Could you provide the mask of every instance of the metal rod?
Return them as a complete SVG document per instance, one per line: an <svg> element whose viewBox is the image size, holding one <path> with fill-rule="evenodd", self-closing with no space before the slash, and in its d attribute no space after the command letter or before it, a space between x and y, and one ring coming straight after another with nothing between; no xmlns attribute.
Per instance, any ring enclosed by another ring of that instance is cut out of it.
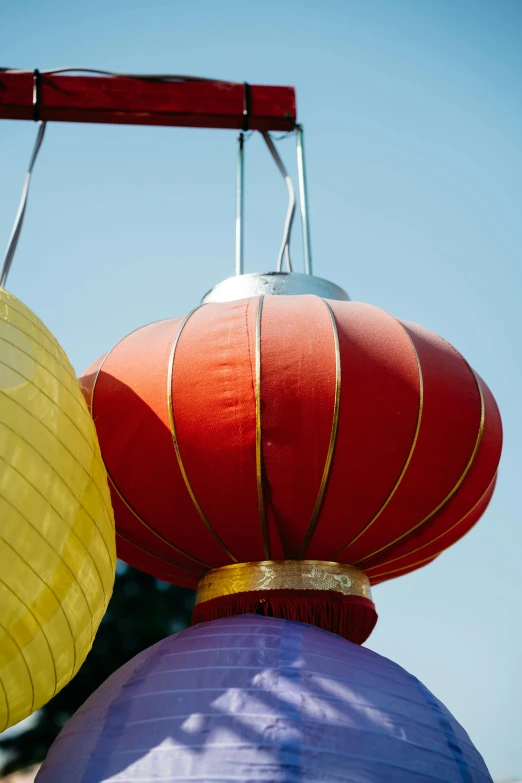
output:
<svg viewBox="0 0 522 783"><path fill-rule="evenodd" d="M304 146L304 135L302 125L296 125L297 137L297 154L298 176L303 239L304 266L306 274L312 274L312 259L310 230L307 187Z"/></svg>
<svg viewBox="0 0 522 783"><path fill-rule="evenodd" d="M277 268L277 273L282 271L283 258L286 257L287 269L290 273L292 270L292 265L290 255L290 243L292 226L295 212L295 206L296 202L293 184L288 174L273 142L270 136L267 132L263 132L263 137L274 160L287 186L289 200L287 213L285 222L283 238L278 257Z"/></svg>
<svg viewBox="0 0 522 783"><path fill-rule="evenodd" d="M236 198L236 275L241 275L244 271L244 133L238 134L238 150L237 173Z"/></svg>

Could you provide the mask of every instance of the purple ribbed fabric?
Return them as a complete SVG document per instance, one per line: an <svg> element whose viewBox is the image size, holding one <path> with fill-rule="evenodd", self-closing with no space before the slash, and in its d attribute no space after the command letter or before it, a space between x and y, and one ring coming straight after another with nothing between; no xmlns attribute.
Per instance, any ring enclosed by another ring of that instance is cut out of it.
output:
<svg viewBox="0 0 522 783"><path fill-rule="evenodd" d="M487 768L464 730L444 707L415 677L385 658L330 633L305 624L254 615L243 615L201 624L171 636L135 657L107 680L64 727L37 776L36 783L246 783L491 783Z"/></svg>

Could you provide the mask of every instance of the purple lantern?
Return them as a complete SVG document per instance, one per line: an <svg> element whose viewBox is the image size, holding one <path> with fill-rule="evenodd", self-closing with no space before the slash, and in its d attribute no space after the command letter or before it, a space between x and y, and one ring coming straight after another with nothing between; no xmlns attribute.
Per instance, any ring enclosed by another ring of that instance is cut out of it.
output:
<svg viewBox="0 0 522 783"><path fill-rule="evenodd" d="M107 680L67 724L55 742L36 779L37 783L197 783L418 783L492 783L486 765L465 732L444 706L414 677L390 660L330 633L305 624L254 615L243 615L201 624L167 638L135 657Z"/></svg>

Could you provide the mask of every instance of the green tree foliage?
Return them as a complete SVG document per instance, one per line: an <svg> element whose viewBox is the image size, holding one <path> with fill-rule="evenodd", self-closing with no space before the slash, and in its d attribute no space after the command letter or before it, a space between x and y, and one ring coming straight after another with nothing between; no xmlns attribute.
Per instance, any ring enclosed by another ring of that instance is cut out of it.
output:
<svg viewBox="0 0 522 783"><path fill-rule="evenodd" d="M77 675L67 686L39 711L36 723L25 732L2 739L0 734L0 749L4 754L3 774L43 761L50 746L69 718L102 683L117 669L141 651L169 635L188 626L194 602L194 591L167 584L118 562L114 592L90 653Z"/></svg>

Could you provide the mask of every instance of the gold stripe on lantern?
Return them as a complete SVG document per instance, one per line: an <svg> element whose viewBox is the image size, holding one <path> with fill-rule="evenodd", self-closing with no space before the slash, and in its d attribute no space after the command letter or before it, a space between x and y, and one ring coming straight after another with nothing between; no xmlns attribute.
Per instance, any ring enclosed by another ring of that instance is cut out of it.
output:
<svg viewBox="0 0 522 783"><path fill-rule="evenodd" d="M363 571L352 566L334 562L311 560L288 560L274 561L264 561L233 564L210 571L199 582L197 591L196 604L201 603L224 596L253 591L285 590L292 589L298 590L331 591L346 595L358 596L371 600L371 592L369 579Z"/></svg>

